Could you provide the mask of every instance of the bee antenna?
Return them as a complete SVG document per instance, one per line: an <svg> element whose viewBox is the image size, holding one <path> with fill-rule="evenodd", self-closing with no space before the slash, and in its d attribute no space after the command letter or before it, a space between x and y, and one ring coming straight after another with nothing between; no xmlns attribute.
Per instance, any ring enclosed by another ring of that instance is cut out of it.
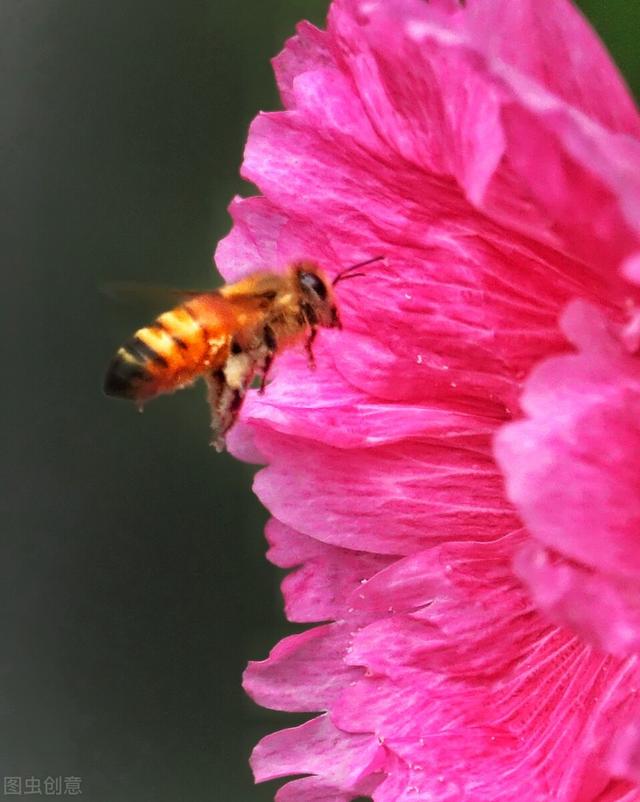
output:
<svg viewBox="0 0 640 802"><path fill-rule="evenodd" d="M353 273L353 271L373 263L384 259L383 255L354 264L348 267L339 272L334 278L332 282L332 286L335 286L338 282L349 279L366 275L365 273Z"/></svg>

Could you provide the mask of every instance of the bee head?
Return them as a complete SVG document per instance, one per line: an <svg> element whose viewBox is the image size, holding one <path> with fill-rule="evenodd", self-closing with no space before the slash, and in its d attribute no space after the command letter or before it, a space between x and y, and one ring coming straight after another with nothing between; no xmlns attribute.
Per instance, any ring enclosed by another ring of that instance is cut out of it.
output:
<svg viewBox="0 0 640 802"><path fill-rule="evenodd" d="M302 263L295 268L297 282L302 299L301 304L302 311L309 325L317 325L332 328L342 328L334 298L333 289L337 283L350 279L365 276L365 272L357 272L362 268L376 262L383 261L384 256L379 256L354 264L340 271L329 283L318 268L310 263Z"/></svg>
<svg viewBox="0 0 640 802"><path fill-rule="evenodd" d="M331 286L314 266L309 264L305 264L298 267L297 274L297 281L301 297L301 305L302 311L310 325L324 326L329 328L340 327L340 322Z"/></svg>

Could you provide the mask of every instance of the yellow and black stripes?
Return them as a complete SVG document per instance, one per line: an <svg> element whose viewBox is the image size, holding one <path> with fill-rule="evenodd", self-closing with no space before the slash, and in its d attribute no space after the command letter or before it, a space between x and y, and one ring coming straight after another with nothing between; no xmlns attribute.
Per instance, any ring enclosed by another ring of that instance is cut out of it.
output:
<svg viewBox="0 0 640 802"><path fill-rule="evenodd" d="M169 367L169 363L166 358L147 343L143 337L150 329L143 329L122 347L141 364L145 364L154 363L164 368Z"/></svg>
<svg viewBox="0 0 640 802"><path fill-rule="evenodd" d="M190 382L207 367L214 342L206 328L199 321L195 312L186 304L162 314L149 326L139 330L118 350L107 371L104 386L105 393L110 396L141 401L163 392L171 391Z"/></svg>
<svg viewBox="0 0 640 802"><path fill-rule="evenodd" d="M154 377L154 370L152 366L165 370L168 366L168 360L146 343L142 336L146 330L142 329L119 349L110 364L104 381L104 390L107 395L129 399L136 399L143 395L153 393Z"/></svg>
<svg viewBox="0 0 640 802"><path fill-rule="evenodd" d="M154 332L160 336L164 336L161 333L167 334L178 348L183 351L188 350L189 346L185 340L171 332L171 330L167 328L167 325L159 320L156 320L149 328Z"/></svg>
<svg viewBox="0 0 640 802"><path fill-rule="evenodd" d="M173 352L177 349L182 352L191 351L197 351L201 352L206 344L206 332L201 323L186 304L166 312L158 317L151 328L158 337L163 337L164 345L163 351L169 351Z"/></svg>

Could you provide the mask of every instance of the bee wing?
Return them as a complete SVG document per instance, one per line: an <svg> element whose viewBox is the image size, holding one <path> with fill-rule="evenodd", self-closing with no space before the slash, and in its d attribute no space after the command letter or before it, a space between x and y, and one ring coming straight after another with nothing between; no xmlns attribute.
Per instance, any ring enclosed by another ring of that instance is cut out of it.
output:
<svg viewBox="0 0 640 802"><path fill-rule="evenodd" d="M139 304L143 303L161 308L172 307L198 296L216 292L211 290L191 290L181 289L165 286L133 281L115 281L102 284L99 288L103 294L118 302L132 304Z"/></svg>

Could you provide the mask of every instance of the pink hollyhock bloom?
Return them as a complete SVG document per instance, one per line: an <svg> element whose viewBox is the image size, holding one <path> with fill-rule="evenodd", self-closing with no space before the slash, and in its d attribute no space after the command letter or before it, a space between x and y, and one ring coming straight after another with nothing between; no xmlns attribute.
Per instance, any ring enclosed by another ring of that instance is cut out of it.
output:
<svg viewBox="0 0 640 802"><path fill-rule="evenodd" d="M233 202L234 229L218 248L216 261L229 281L252 269L312 258L330 273L368 257L385 256L359 280L337 286L344 331L321 331L316 350L317 370L311 373L302 352L282 355L265 395L249 397L230 444L239 456L265 463L254 489L274 516L267 529L272 562L293 571L283 583L287 616L294 622L325 622L278 644L267 660L249 666L245 688L259 703L276 709L317 713L306 724L265 737L251 757L257 780L305 774L282 787L280 802L339 802L370 795L376 802L635 802L640 800L640 435L640 317L636 311L640 278L640 117L602 45L568 0L334 0L325 32L304 23L274 63L286 111L258 116L250 131L243 171L263 195Z"/></svg>

